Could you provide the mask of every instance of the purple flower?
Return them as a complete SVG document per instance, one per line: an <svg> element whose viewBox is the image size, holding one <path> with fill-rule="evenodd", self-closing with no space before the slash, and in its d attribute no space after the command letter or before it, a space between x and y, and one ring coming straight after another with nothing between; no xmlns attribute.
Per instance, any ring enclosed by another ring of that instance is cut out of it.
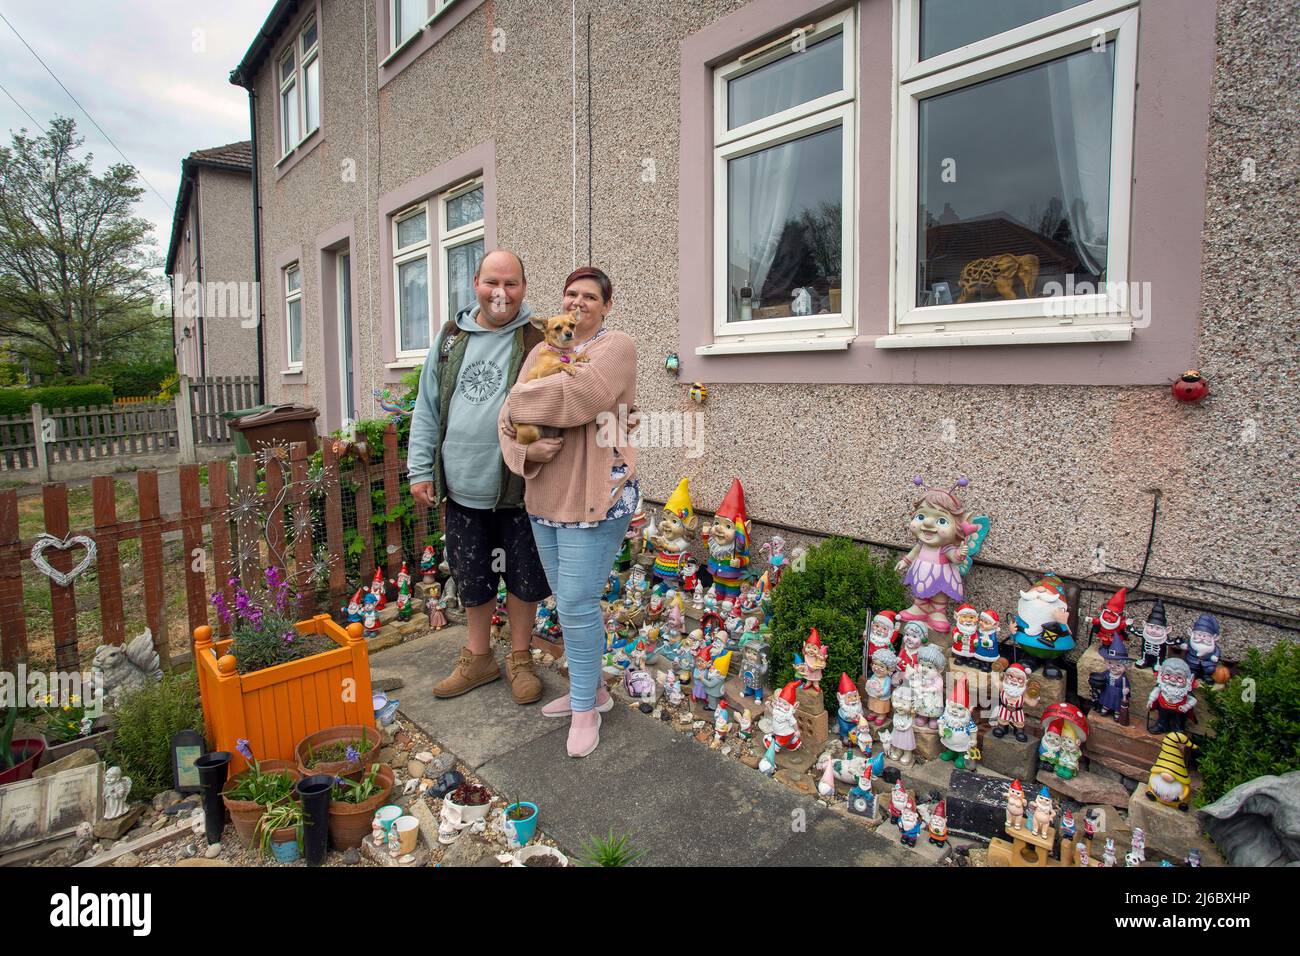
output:
<svg viewBox="0 0 1300 956"><path fill-rule="evenodd" d="M287 643L292 643L295 638L296 634L295 630L290 629L283 632L282 639Z"/></svg>
<svg viewBox="0 0 1300 956"><path fill-rule="evenodd" d="M253 754L247 738L239 738L236 743L236 749L245 760L253 761Z"/></svg>
<svg viewBox="0 0 1300 956"><path fill-rule="evenodd" d="M345 754L346 760L350 763L357 762L360 757L360 753L353 746L349 745L346 749Z"/></svg>
<svg viewBox="0 0 1300 956"><path fill-rule="evenodd" d="M211 595L211 602L215 609L222 623L229 624L231 617L231 611L225 601L224 596L221 592L217 592Z"/></svg>

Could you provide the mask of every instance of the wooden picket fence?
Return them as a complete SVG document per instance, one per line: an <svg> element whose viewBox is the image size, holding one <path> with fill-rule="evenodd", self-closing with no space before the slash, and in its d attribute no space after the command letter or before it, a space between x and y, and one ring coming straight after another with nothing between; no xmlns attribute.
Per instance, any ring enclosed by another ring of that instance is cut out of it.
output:
<svg viewBox="0 0 1300 956"><path fill-rule="evenodd" d="M148 468L136 472L139 518L119 520L113 475L93 477L93 527L70 529L67 486L60 482L45 483L42 490L45 533L62 540L79 533L95 540L98 601L102 634L86 635L92 643L122 644L126 638L120 545L127 540L140 541L144 616L164 661L168 660L165 588L168 581L180 580L185 592L187 632L210 623L225 637L229 630L210 615L208 566L228 602L233 604L232 572L246 582L260 581L266 566L275 565L285 571L300 595L299 618L307 618L317 611L317 583L312 577L317 546L312 523L295 523L291 544L286 536L286 510L300 516L311 512L313 496L323 496L324 548L329 555L344 555L345 529L341 478L358 486L353 520L364 545L359 559L362 582L373 576L376 535L382 533L388 578L396 577L403 560L418 561L419 553L405 553L400 521L388 521L378 530L372 522L371 487L382 487L387 504L411 499L403 487L404 462L393 425L385 432L383 460L375 467L358 460L342 468L328 440L322 443L323 482L308 482L309 450L305 443L293 443L288 454L288 490L280 467L265 467L265 486L259 491L258 460L252 455L235 455L233 473L228 459L179 467L179 512L161 514L157 471ZM17 492L0 490L0 667L7 670L29 659L23 572L37 538L20 539ZM80 671L83 651L77 625L76 580L63 586L48 578L56 668ZM342 559L329 562L327 608L336 609L349 592ZM181 566L166 566L162 536L179 531L182 544ZM50 547L43 554L50 567L67 574L75 564L73 552ZM414 501L414 542L423 541L431 530L428 509ZM202 502L201 469L207 469L208 504ZM239 508L240 502L259 500L263 513Z"/></svg>
<svg viewBox="0 0 1300 956"><path fill-rule="evenodd" d="M257 404L257 390L258 380L256 376L215 376L203 379L181 378L182 385L188 382L190 389L190 407L196 443L201 444L224 444L233 441L228 423L221 413L252 407Z"/></svg>

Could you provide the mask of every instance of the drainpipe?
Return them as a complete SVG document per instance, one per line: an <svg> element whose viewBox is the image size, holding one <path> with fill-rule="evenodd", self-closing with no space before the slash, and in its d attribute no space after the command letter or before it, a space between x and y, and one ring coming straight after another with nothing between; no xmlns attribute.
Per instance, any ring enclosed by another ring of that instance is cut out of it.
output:
<svg viewBox="0 0 1300 956"><path fill-rule="evenodd" d="M261 209L260 200L258 134L256 103L256 89L254 85L245 83L241 76L236 82L248 90L251 138L251 171L253 218L253 238L254 280L257 291L257 405L265 402L265 378L264 313L263 302L260 230Z"/></svg>
<svg viewBox="0 0 1300 956"><path fill-rule="evenodd" d="M193 184L191 191L194 227L194 240L198 287L200 291L198 298L197 332L199 355L199 378L206 378L206 351L205 344L206 334L204 313L206 296L204 282L204 267L201 236L202 222L201 199L198 174L196 169L191 175Z"/></svg>

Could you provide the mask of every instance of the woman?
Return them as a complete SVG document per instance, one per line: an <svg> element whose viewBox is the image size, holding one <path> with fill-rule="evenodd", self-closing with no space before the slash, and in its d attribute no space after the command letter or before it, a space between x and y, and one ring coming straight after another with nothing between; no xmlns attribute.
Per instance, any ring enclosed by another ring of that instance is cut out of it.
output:
<svg viewBox="0 0 1300 956"><path fill-rule="evenodd" d="M611 709L614 703L602 685L601 664L606 639L600 600L615 557L629 525L638 498L635 453L626 438L599 426L611 415L614 422L625 421L635 405L636 353L634 341L625 333L604 329L604 320L612 308L612 283L602 270L588 266L571 273L564 285L562 310L579 315L572 351L588 360L572 364L573 374L559 373L528 382L529 373L545 343L536 346L523 363L518 380L501 410L501 447L508 468L526 478L525 502L541 561L554 595L563 632L570 678L570 693L543 707L544 716L572 718L567 748L571 757L590 755L599 743L600 714ZM516 439L513 422L558 428L560 435L521 445Z"/></svg>

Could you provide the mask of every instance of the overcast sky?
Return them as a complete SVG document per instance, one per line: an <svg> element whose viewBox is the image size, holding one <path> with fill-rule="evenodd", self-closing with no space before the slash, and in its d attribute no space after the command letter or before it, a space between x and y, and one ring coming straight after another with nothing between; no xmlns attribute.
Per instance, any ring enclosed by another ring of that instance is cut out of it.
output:
<svg viewBox="0 0 1300 956"><path fill-rule="evenodd" d="M138 213L155 224L158 253L165 254L183 157L194 150L249 139L247 92L228 83L228 74L242 57L273 4L273 0L0 0L1 12L162 197L145 185ZM55 115L73 116L98 169L122 159L4 21L0 21L0 83L42 127ZM7 145L12 132L24 127L36 133L33 123L11 99L0 91L0 134Z"/></svg>

